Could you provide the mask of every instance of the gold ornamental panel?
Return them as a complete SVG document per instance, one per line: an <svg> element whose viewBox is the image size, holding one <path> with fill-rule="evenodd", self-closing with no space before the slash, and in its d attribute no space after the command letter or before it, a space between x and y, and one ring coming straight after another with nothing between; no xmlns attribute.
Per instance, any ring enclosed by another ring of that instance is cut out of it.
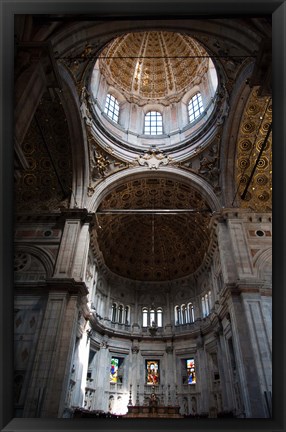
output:
<svg viewBox="0 0 286 432"><path fill-rule="evenodd" d="M22 145L22 150L28 164L28 168L21 172L21 175L17 176L15 182L15 196L16 210L19 212L31 212L52 211L62 206L67 206L69 196L72 184L72 164L69 132L64 111L57 97L52 101L47 92L43 97L41 102L36 112L36 116L32 121ZM65 196L62 188L59 183L57 176L58 175L65 190Z"/></svg>
<svg viewBox="0 0 286 432"><path fill-rule="evenodd" d="M236 160L236 169L237 195L239 201L239 205L243 208L247 208L259 212L272 210L272 133L270 132L267 142L266 141L267 134L272 121L272 101L270 97L258 97L258 88L254 88L249 98L241 121L238 142ZM250 178L252 178L251 182L248 187L244 199L241 198ZM264 147L261 153L262 146ZM255 170L253 170L256 164Z"/></svg>

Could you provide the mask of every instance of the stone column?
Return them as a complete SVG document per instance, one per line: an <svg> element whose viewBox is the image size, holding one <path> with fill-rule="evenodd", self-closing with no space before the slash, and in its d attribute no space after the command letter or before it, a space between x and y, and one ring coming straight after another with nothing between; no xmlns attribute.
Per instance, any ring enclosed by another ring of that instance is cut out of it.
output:
<svg viewBox="0 0 286 432"><path fill-rule="evenodd" d="M196 388L196 392L201 395L199 402L198 413L208 413L209 409L209 396L208 375L207 362L206 357L206 353L204 348L204 344L203 335L199 335L197 342L196 365L197 381Z"/></svg>
<svg viewBox="0 0 286 432"><path fill-rule="evenodd" d="M240 385L241 396L243 401L246 417L258 418L262 418L266 417L264 402L261 392L260 385L260 378L258 374L257 365L249 328L247 324L247 319L243 305L243 304L239 295L232 295L229 301L229 307L233 339L238 378Z"/></svg>
<svg viewBox="0 0 286 432"><path fill-rule="evenodd" d="M78 315L78 296L84 294L84 286L74 284L72 291L69 284L54 284L50 283L50 289L42 327L38 343L24 411L24 417L56 417L61 416L64 407L64 403L69 383L70 368L75 340Z"/></svg>
<svg viewBox="0 0 286 432"><path fill-rule="evenodd" d="M54 272L54 278L72 278L78 281L84 281L88 256L89 244L89 226L90 218L86 209L70 209L61 211L64 219L64 227L60 246Z"/></svg>
<svg viewBox="0 0 286 432"><path fill-rule="evenodd" d="M81 336L76 347L74 358L74 366L75 370L74 375L74 379L75 383L74 388L72 395L71 402L71 406L75 406L84 407L84 402L86 382L90 345L90 340L86 331L81 334Z"/></svg>
<svg viewBox="0 0 286 432"><path fill-rule="evenodd" d="M169 404L174 405L176 404L176 392L175 377L176 371L173 366L176 362L175 361L174 354L173 345L171 341L168 341L166 345L166 363L167 369L166 367L166 371L170 372L166 374L168 378L167 377L165 388L165 393L167 390L168 386L170 386L170 401L165 399L165 404ZM167 397L168 399L168 395L167 393Z"/></svg>
<svg viewBox="0 0 286 432"><path fill-rule="evenodd" d="M171 322L172 320L171 316L170 303L170 291L169 289L166 293L166 305L165 318L163 314L163 321L165 321L165 326L164 324L165 332L165 333L168 337L171 336L172 332L172 326Z"/></svg>
<svg viewBox="0 0 286 432"><path fill-rule="evenodd" d="M107 340L103 340L100 345L100 349L97 355L98 356L96 366L97 364L97 372L95 380L96 384L97 382L96 388L95 405L98 410L102 410L106 412L108 409L108 393L110 385L109 381L110 367L110 353L108 348L108 344Z"/></svg>
<svg viewBox="0 0 286 432"><path fill-rule="evenodd" d="M227 224L227 220L222 219L218 221L217 230L218 242L219 248L220 258L224 283L232 283L237 280L238 276L231 242L228 225Z"/></svg>
<svg viewBox="0 0 286 432"><path fill-rule="evenodd" d="M105 303L105 306L104 317L107 321L107 324L110 317L111 307L110 303L110 299L111 289L110 284L107 288L108 292ZM124 310L123 313L124 315Z"/></svg>
<svg viewBox="0 0 286 432"><path fill-rule="evenodd" d="M129 355L129 374L127 384L127 388L129 392L130 390L130 383L132 386L132 390L131 395L132 401L132 405L136 405L137 397L137 390L139 390L138 393L139 401L140 403L140 382L142 381L142 377L140 376L139 359L139 345L137 340L135 340L131 349L131 355ZM143 395L144 393L144 378L143 380ZM137 387L138 385L139 383L139 388Z"/></svg>
<svg viewBox="0 0 286 432"><path fill-rule="evenodd" d="M235 405L233 395L233 384L232 371L229 364L227 360L229 356L227 352L226 340L224 336L219 337L220 342L218 345L219 349L218 350L219 358L221 366L220 371L220 378L222 394L223 406L224 411L233 411Z"/></svg>

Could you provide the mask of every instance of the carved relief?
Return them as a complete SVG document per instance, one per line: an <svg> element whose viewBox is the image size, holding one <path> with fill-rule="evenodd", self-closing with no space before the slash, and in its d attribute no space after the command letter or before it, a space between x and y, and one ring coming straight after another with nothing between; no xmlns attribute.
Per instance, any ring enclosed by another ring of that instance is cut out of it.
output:
<svg viewBox="0 0 286 432"><path fill-rule="evenodd" d="M104 178L117 171L128 167L127 163L120 160L112 154L113 149L102 149L97 143L93 136L91 131L88 129L88 138L90 150L90 183L88 187L88 195L92 196L94 192L97 183Z"/></svg>
<svg viewBox="0 0 286 432"><path fill-rule="evenodd" d="M143 155L144 156L139 156L137 160L139 164L139 165L143 166L145 165L149 167L151 169L158 169L160 165L167 165L171 162L171 158L170 156L166 156L161 152L157 150L154 151L150 150Z"/></svg>
<svg viewBox="0 0 286 432"><path fill-rule="evenodd" d="M218 194L220 193L220 174L219 159L219 155L218 151L220 142L220 133L218 133L213 142L206 150L198 154L190 160L187 161L182 164L182 167L201 175L207 181L211 184L215 192Z"/></svg>

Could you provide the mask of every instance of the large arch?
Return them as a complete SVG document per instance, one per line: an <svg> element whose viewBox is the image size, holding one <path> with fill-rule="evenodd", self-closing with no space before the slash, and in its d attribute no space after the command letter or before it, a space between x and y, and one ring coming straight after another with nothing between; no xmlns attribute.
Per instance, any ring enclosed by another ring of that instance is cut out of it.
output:
<svg viewBox="0 0 286 432"><path fill-rule="evenodd" d="M208 203L213 212L217 212L221 210L221 205L220 201L209 184L201 177L191 172L186 172L179 168L172 166L164 166L166 167L161 167L156 171L143 167L128 168L128 170L118 172L106 178L96 187L95 192L87 203L87 210L92 213L96 211L100 203L103 199L115 186L119 186L128 180L138 178L144 176L156 177L159 173L161 177L166 177L187 183L200 192L203 197Z"/></svg>
<svg viewBox="0 0 286 432"><path fill-rule="evenodd" d="M79 98L75 84L75 83L68 71L61 63L59 66L59 70L63 83L63 88L58 92L68 123L70 135L70 139L72 150L72 165L73 169L71 199L70 202L71 207L84 207L89 179L89 152L85 126L84 125L84 121L80 115Z"/></svg>

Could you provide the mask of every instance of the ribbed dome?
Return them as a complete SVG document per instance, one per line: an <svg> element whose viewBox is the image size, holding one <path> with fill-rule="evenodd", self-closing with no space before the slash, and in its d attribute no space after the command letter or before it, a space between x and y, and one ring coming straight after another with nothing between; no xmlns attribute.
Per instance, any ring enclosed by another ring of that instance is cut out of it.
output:
<svg viewBox="0 0 286 432"><path fill-rule="evenodd" d="M177 33L154 31L147 32L129 33L113 40L101 53L99 65L101 72L106 78L108 83L119 89L125 96L127 100L132 101L136 100L145 103L152 101L164 102L179 101L188 89L199 82L208 69L209 61L208 54L200 44L189 36Z"/></svg>

